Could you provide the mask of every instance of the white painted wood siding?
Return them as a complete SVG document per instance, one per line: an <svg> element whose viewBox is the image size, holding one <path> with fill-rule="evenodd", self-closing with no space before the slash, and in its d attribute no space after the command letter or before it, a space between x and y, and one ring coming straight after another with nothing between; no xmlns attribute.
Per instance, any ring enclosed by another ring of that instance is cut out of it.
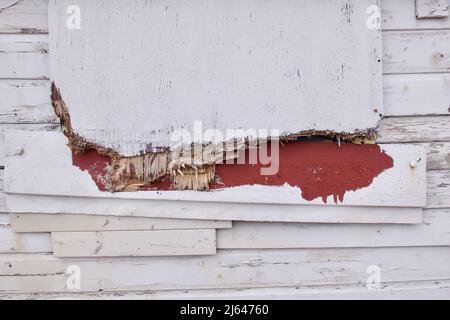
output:
<svg viewBox="0 0 450 320"><path fill-rule="evenodd" d="M156 258L121 259L116 265L111 265L111 259L96 261L75 259L67 263L82 263L92 281L83 283L85 291L105 288L107 292L58 293L65 290L65 268L63 261L46 254L20 254L8 252L0 257L0 261L11 263L13 269L0 262L1 285L0 299L31 298L43 297L51 299L72 298L87 298L172 299L187 298L252 299L256 298L321 299L448 299L450 295L450 279L448 261L449 251L447 223L450 205L449 179L450 173L450 117L446 109L448 99L445 80L450 72L443 67L449 54L443 41L434 42L434 34L445 34L450 28L450 18L416 19L415 0L382 0L383 36L386 48L399 63L396 72L384 76L386 116L379 129L380 139L383 143L419 143L428 149L428 205L437 209L424 211L424 225L389 226L380 224L373 227L363 224L352 227L347 225L329 226L308 225L309 230L317 230L308 237L295 236L301 225L293 224L281 229L280 224L264 223L236 223L236 232L247 225L255 234L257 239L234 237L234 246L248 246L256 249L241 251L222 248L214 259L239 268L216 268L214 263L208 259L204 267L200 267L204 259L178 258L163 260ZM27 88L37 83L48 86L48 80L35 80L47 72L39 72L43 60L41 55L33 54L36 66L29 79L17 79L10 68L0 81L0 97L8 96L6 100L0 99L0 167L4 166L4 142L2 132L6 129L57 130L58 126L48 120L53 112L41 102L46 93L32 93ZM10 10L0 11L0 42L11 42L12 38L23 38L38 43L42 42L42 37L33 33L47 33L46 0L42 7L36 7L31 0L24 0ZM262 230L281 230L287 234L286 241L275 239L278 246L307 246L309 241L325 246L329 246L324 232L333 232L338 246L351 246L346 249L260 249L266 246L267 240L256 235ZM164 287L176 288L177 279L164 286L164 278L157 275L139 282L139 276L168 266L175 268L183 260L183 273L196 276L190 284L185 278L177 282L184 290L164 291ZM365 283L367 279L366 268L372 264L380 264L382 271L383 290L367 290ZM419 35L408 37L407 48L416 48L417 54L403 53L404 45L396 45L390 49L390 37L398 38L399 32ZM126 268L139 261L139 271L133 276L134 269L129 273L114 272L107 276L101 271L105 265L108 271L120 266ZM126 292L113 293L111 287L124 280L130 273L135 281L125 280L130 285L119 287ZM21 109L14 117L14 109L23 104L33 107L42 106L42 113ZM1 57L21 68L14 53L7 53ZM264 271L261 285L257 288L249 279ZM445 55L437 67L432 64L437 51ZM23 84L7 95L3 89L18 82ZM9 215L0 215L0 226L9 225ZM14 0L0 0L0 9L11 5ZM395 62L385 56L384 65L391 69ZM399 233L398 241L382 234ZM2 239L11 241L18 236L10 233ZM373 248L378 245L393 245L393 248ZM365 238L356 236L364 230L368 232ZM0 211L5 210L0 192ZM159 267L153 267L153 261L159 261ZM277 262L288 263L285 267ZM405 85L411 90L402 90ZM365 209L359 213L365 216ZM40 291L41 295L31 294ZM151 290L143 293L144 288Z"/></svg>
<svg viewBox="0 0 450 320"><path fill-rule="evenodd" d="M277 129L280 133L268 132L269 136L286 135L311 130L328 130L345 133L351 133L376 127L383 109L381 58L381 30L367 27L367 8L378 4L378 0L344 0L324 1L306 0L286 1L274 0L263 2L256 0L204 0L192 2L168 0L161 0L145 3L139 0L81 0L77 2L82 14L82 27L78 30L67 28L67 7L73 3L69 0L50 0L50 42L52 79L61 90L62 96L68 106L74 131L89 140L114 149L126 156L138 155L154 147L167 147L179 143L171 134L182 129L189 130L195 142L219 142L236 138L236 134L229 136L227 130L240 129ZM217 129L223 135L202 139L203 131ZM201 120L203 128L199 136L194 136L194 124ZM249 134L240 135L252 138Z"/></svg>

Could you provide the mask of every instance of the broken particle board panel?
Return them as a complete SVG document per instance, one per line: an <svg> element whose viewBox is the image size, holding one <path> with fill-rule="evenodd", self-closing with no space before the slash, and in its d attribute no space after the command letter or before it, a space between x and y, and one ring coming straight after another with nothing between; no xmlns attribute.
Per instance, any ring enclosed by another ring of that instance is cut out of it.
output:
<svg viewBox="0 0 450 320"><path fill-rule="evenodd" d="M11 227L16 233L41 232L67 232L90 231L129 231L162 230L205 229L220 229L232 227L232 221L226 221L188 220L174 219L152 218L129 217L80 215L54 214L44 214L10 214Z"/></svg>
<svg viewBox="0 0 450 320"><path fill-rule="evenodd" d="M138 0L78 0L72 14L66 12L74 2L67 0L50 0L49 7L51 78L59 89L69 111L73 131L86 140L101 146L111 148L123 156L133 156L174 146L173 134L182 129L190 131L193 141L200 142L232 140L239 135L226 131L232 129L278 129L279 134L268 131L270 136L286 135L313 130L341 133L364 133L376 127L383 109L381 59L381 30L367 27L367 8L380 2L376 0L295 1L221 0L204 0L192 2L165 0L146 2ZM224 137L202 135L206 130L217 129ZM194 126L200 120L203 127L194 134ZM78 21L78 8L81 14Z"/></svg>
<svg viewBox="0 0 450 320"><path fill-rule="evenodd" d="M42 132L8 131L7 163L5 177L8 211L14 213L51 213L138 216L162 218L221 220L322 222L403 222L402 218L397 221L396 213L407 217L406 221L420 223L421 208L426 205L426 148L418 145L384 145L380 146L393 160L393 167L380 174L368 188L347 192L342 204L334 205L331 196L325 204L321 198L310 202L302 198L300 189L286 185L278 187L272 186L253 185L206 192L192 191L157 191L118 193L100 192L90 175L72 164L71 153L63 134L56 132Z"/></svg>
<svg viewBox="0 0 450 320"><path fill-rule="evenodd" d="M416 17L420 19L429 18L444 18L449 16L449 0L416 0Z"/></svg>
<svg viewBox="0 0 450 320"><path fill-rule="evenodd" d="M204 230L179 230L137 231L87 232L52 232L52 239L54 256L59 257L138 257L161 256L183 256L212 255L216 254L216 232L214 229Z"/></svg>

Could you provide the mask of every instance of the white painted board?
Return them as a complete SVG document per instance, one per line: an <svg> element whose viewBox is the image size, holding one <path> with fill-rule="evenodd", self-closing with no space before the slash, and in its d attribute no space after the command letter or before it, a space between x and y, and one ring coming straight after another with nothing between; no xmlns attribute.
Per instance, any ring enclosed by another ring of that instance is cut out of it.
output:
<svg viewBox="0 0 450 320"><path fill-rule="evenodd" d="M195 121L202 121L203 129L218 129L225 137L227 129L279 129L281 135L313 129L352 133L376 127L382 109L381 30L367 27L367 8L380 2L376 0L339 0L329 1L299 0L295 1L219 0L182 1L164 0L145 2L138 0L78 0L74 9L72 0L50 0L49 14L51 77L59 88L71 114L73 130L91 141L117 150L123 155L135 155L156 147L170 146L172 131L184 128L192 133Z"/></svg>
<svg viewBox="0 0 450 320"><path fill-rule="evenodd" d="M67 232L90 231L130 231L153 230L173 230L196 229L219 229L232 227L232 221L226 221L189 220L173 219L151 218L129 217L81 215L53 214L42 214L11 214L10 217L11 226L14 231L19 233L38 232Z"/></svg>
<svg viewBox="0 0 450 320"><path fill-rule="evenodd" d="M383 284L416 281L437 281L450 278L450 247L412 247L408 248L301 249L273 250L220 250L215 256L187 257L110 258L99 259L85 258L59 259L51 256L35 255L0 255L0 292L66 292L66 274L68 266L78 266L81 271L81 292L136 291L213 289L240 289L272 287L302 287L367 283L367 270L369 266L380 266Z"/></svg>
<svg viewBox="0 0 450 320"><path fill-rule="evenodd" d="M369 290L366 284L352 285L329 285L314 287L295 288L291 287L278 287L247 289L224 289L202 290L177 290L169 291L131 292L73 293L0 293L0 299L5 300L99 300L211 300L239 300L243 301L254 300L366 300L447 300L450 295L450 281L446 280L439 281L427 281L392 283L386 284L376 290Z"/></svg>
<svg viewBox="0 0 450 320"><path fill-rule="evenodd" d="M53 254L57 257L131 257L166 256L191 256L212 255L216 254L216 231L213 229L205 230L178 230L134 231L86 232L52 232Z"/></svg>
<svg viewBox="0 0 450 320"><path fill-rule="evenodd" d="M443 18L448 17L449 13L449 0L416 0L416 15L418 19L427 18Z"/></svg>
<svg viewBox="0 0 450 320"><path fill-rule="evenodd" d="M423 215L424 223L415 225L369 224L360 225L350 224L312 224L276 223L235 222L232 229L217 231L217 249L275 249L298 248L350 248L355 247L360 248L365 247L446 246L450 246L450 210L440 209L442 210L426 210Z"/></svg>
<svg viewBox="0 0 450 320"><path fill-rule="evenodd" d="M378 224L382 223L395 224L422 224L422 208L338 206L317 206L245 203L193 201L173 201L155 200L119 199L87 197L43 196L35 195L10 194L7 197L8 211L12 213L35 213L40 214L44 212L53 214L62 213L72 214L130 216L139 217L167 218L208 220L213 219L221 219L241 221L292 222L314 223L361 223Z"/></svg>
<svg viewBox="0 0 450 320"><path fill-rule="evenodd" d="M335 206L330 195L330 200L326 205L320 198L309 202L301 197L299 188L286 185L281 187L265 186L246 186L208 192L188 191L154 191L122 193L108 193L99 191L89 174L74 166L71 159L71 152L67 145L66 137L62 133L56 132L41 132L9 131L7 138L7 155L4 182L5 193L51 196L83 197L114 200L116 204L122 200L139 200L143 201L154 200L171 200L191 202L218 203L251 203L303 205L312 205L320 207ZM386 170L376 177L371 185L366 188L348 192L345 196L343 203L338 205L348 206L391 207L415 207L420 208L426 206L426 147L419 145L388 145L380 146L392 158L394 163L393 168ZM232 220L225 214L222 218L211 217L208 219ZM110 209L112 214L117 214L117 207ZM60 208L61 211L46 213L69 213ZM127 214L138 210L127 208ZM197 219L194 217L187 217L179 216L173 218L182 218ZM16 210L11 206L9 210ZM411 167L412 161L415 167ZM47 211L38 211L42 213Z"/></svg>

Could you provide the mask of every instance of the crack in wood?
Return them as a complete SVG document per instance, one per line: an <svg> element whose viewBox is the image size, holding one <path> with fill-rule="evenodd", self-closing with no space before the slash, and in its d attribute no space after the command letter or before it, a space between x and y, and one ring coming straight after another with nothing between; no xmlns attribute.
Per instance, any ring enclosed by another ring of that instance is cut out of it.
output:
<svg viewBox="0 0 450 320"><path fill-rule="evenodd" d="M239 152L247 150L251 147L261 148L261 142L257 144L247 139L224 142L221 147L217 144L184 146L180 149L174 150L168 148L160 148L160 152L144 152L140 155L129 157L122 156L117 151L86 139L74 131L71 120L69 110L61 95L59 88L52 81L51 92L51 99L53 108L60 121L61 128L68 139L68 145L73 153L73 163L81 169L89 172L101 191L116 192L124 192L158 190L210 190L210 185L216 181L215 169L217 164L225 164L238 158ZM280 143L292 141L330 141L339 143L366 144L374 144L377 136L375 129L369 129L365 131L350 133L340 133L332 131L323 131L309 130L285 136L280 137ZM270 138L263 142L269 142Z"/></svg>

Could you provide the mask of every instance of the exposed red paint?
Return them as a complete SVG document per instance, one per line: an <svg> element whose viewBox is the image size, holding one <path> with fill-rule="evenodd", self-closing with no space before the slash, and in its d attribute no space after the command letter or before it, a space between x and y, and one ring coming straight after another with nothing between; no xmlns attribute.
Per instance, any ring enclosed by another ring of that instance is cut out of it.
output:
<svg viewBox="0 0 450 320"><path fill-rule="evenodd" d="M343 201L345 193L351 190L356 190L367 187L372 183L374 178L384 171L393 167L393 159L389 156L377 145L340 144L325 142L304 142L296 141L284 145L280 145L279 170L278 174L271 176L262 176L259 171L263 166L259 163L255 165L246 164L242 165L234 164L216 165L216 173L220 181L213 184L212 188L223 188L247 185L257 185L280 186L287 184L301 189L301 196L306 200L311 201L320 197L326 203L328 196L333 196L335 202Z"/></svg>
<svg viewBox="0 0 450 320"><path fill-rule="evenodd" d="M82 170L87 171L95 182L97 186L100 191L106 191L106 186L107 180L106 181L107 166L111 164L111 159L105 156L101 156L96 150L90 150L82 154L76 154L74 151L72 154L72 158L73 164Z"/></svg>
<svg viewBox="0 0 450 320"><path fill-rule="evenodd" d="M281 186L287 184L301 189L301 196L306 200L310 201L320 198L326 203L328 196L333 196L335 203L343 201L346 192L361 189L369 186L377 176L384 171L393 167L394 163L393 159L388 155L377 145L340 144L327 142L304 142L296 141L280 145L279 164L279 170L276 175L268 176L262 176L260 171L263 166L259 161L255 164L222 164L216 166L216 181L210 185L211 189L220 189L248 185ZM83 154L73 154L73 164L89 173L101 191L106 191L106 178L107 168L111 162L109 158L99 155L94 149ZM170 178L163 178L156 182L140 188L141 191L162 191L175 190L173 182ZM246 159L250 158L246 152Z"/></svg>

